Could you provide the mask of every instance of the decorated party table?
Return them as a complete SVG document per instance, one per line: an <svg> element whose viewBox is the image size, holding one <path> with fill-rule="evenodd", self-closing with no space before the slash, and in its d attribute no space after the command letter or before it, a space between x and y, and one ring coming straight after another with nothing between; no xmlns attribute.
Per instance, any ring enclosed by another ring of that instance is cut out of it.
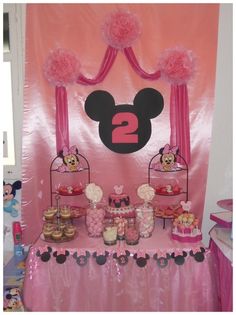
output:
<svg viewBox="0 0 236 315"><path fill-rule="evenodd" d="M34 311L215 311L219 310L214 273L214 263L212 253L199 242L192 244L179 242L171 239L171 227L168 221L164 230L161 220L156 219L153 235L149 239L141 238L137 245L128 245L123 241L118 241L116 245L110 246L104 245L103 238L88 238L84 218L80 218L76 224L77 230L76 237L72 241L58 243L45 241L41 235L30 249L26 264L26 274L24 284L24 303L27 310Z"/></svg>

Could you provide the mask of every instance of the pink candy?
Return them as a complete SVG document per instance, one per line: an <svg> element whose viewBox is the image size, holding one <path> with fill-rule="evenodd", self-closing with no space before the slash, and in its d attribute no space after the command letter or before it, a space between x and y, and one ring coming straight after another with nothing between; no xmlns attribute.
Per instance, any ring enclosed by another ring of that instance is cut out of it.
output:
<svg viewBox="0 0 236 315"><path fill-rule="evenodd" d="M88 209L86 219L86 223L89 237L98 237L102 235L103 228L104 226L103 222L105 213L103 209Z"/></svg>

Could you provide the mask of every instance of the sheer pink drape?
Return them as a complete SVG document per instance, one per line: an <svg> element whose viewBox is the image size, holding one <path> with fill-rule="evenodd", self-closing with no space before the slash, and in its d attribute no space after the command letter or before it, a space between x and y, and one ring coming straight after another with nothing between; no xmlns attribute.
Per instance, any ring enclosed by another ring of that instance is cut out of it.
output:
<svg viewBox="0 0 236 315"><path fill-rule="evenodd" d="M93 78L87 78L82 74L78 77L77 82L78 84L89 85L95 85L103 81L110 70L115 60L118 51L110 46L108 46L107 51L106 49L105 55L101 64L98 74Z"/></svg>

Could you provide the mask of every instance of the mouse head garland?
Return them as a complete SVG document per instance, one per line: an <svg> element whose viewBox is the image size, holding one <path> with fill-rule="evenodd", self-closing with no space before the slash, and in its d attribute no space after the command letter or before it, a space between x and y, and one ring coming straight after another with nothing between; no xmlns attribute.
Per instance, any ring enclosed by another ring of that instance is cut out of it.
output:
<svg viewBox="0 0 236 315"><path fill-rule="evenodd" d="M49 83L55 86L56 94L56 134L57 154L66 146L69 147L69 134L67 93L66 86L71 84L94 85L103 81L110 70L114 62L119 51L123 52L125 56L135 72L144 79L155 80L161 78L167 81L171 85L170 118L171 133L170 142L172 146L180 143L180 152L187 162L190 162L190 139L188 107L188 98L187 83L192 77L195 71L195 58L192 52L182 47L176 47L171 49L167 49L161 54L155 70L151 73L146 72L139 64L132 47L134 43L139 37L141 33L141 28L140 23L136 15L128 11L119 9L113 12L106 17L102 26L102 35L104 40L108 46L97 75L93 78L86 78L81 72L81 64L76 54L68 49L57 48L51 51L46 60L43 68L44 74ZM148 140L149 131L141 146L138 139L137 151L142 148ZM122 153L127 153L134 152L134 149L119 149L118 151ZM118 125L124 122L122 117L116 116L119 121ZM178 111L178 117L172 113ZM109 140L116 147L116 143ZM103 143L107 141L102 138ZM129 111L134 119L131 110ZM161 111L159 106L159 112L158 116ZM117 152L116 148L113 152ZM134 132L138 129L135 128Z"/></svg>

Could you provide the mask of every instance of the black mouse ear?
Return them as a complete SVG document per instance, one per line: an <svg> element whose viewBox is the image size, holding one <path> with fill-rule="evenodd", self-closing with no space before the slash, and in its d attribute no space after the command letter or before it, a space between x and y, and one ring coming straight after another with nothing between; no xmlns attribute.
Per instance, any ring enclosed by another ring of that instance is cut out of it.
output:
<svg viewBox="0 0 236 315"><path fill-rule="evenodd" d="M54 257L57 257L57 252L56 250L53 254Z"/></svg>
<svg viewBox="0 0 236 315"><path fill-rule="evenodd" d="M205 251L206 250L202 247L200 247L201 252L204 253Z"/></svg>
<svg viewBox="0 0 236 315"><path fill-rule="evenodd" d="M186 257L187 256L187 252L183 251L183 257Z"/></svg>
<svg viewBox="0 0 236 315"><path fill-rule="evenodd" d="M145 257L147 259L151 258L150 257L146 252Z"/></svg>
<svg viewBox="0 0 236 315"><path fill-rule="evenodd" d="M39 250L37 250L36 255L38 257L42 256L41 255Z"/></svg>
<svg viewBox="0 0 236 315"><path fill-rule="evenodd" d="M194 256L192 249L189 253L191 255L189 256Z"/></svg>
<svg viewBox="0 0 236 315"><path fill-rule="evenodd" d="M167 259L171 259L171 255L168 253L167 252L166 257Z"/></svg>
<svg viewBox="0 0 236 315"><path fill-rule="evenodd" d="M129 257L130 256L130 252L127 250L125 250L126 256Z"/></svg>
<svg viewBox="0 0 236 315"><path fill-rule="evenodd" d="M69 254L70 254L68 250L65 250L65 256L69 256Z"/></svg>
<svg viewBox="0 0 236 315"><path fill-rule="evenodd" d="M72 256L73 256L73 258L77 259L78 256L76 251Z"/></svg>
<svg viewBox="0 0 236 315"><path fill-rule="evenodd" d="M114 253L113 256L113 258L117 259L117 253Z"/></svg>
<svg viewBox="0 0 236 315"><path fill-rule="evenodd" d="M109 115L110 118L111 114L113 107L115 107L115 102L113 96L109 93L105 91L99 90L91 93L87 98L85 102L85 110L87 114L92 120L99 121L103 119Z"/></svg>
<svg viewBox="0 0 236 315"><path fill-rule="evenodd" d="M94 258L98 257L97 256L97 252L94 252L93 255Z"/></svg>
<svg viewBox="0 0 236 315"><path fill-rule="evenodd" d="M156 252L153 256L153 259L156 260L158 259L157 253Z"/></svg>
<svg viewBox="0 0 236 315"><path fill-rule="evenodd" d="M17 180L19 181L15 181L12 186L15 190L17 190L21 189L22 184L21 181Z"/></svg>
<svg viewBox="0 0 236 315"><path fill-rule="evenodd" d="M159 115L162 111L164 106L164 100L162 94L158 91L152 88L147 88L140 90L136 95L134 99L134 105L136 108L137 112L138 112L143 115L150 119L155 117Z"/></svg>
<svg viewBox="0 0 236 315"><path fill-rule="evenodd" d="M136 261L137 259L137 253L135 253L133 257Z"/></svg>
<svg viewBox="0 0 236 315"><path fill-rule="evenodd" d="M51 247L47 247L49 253L53 252L52 251L52 248Z"/></svg>
<svg viewBox="0 0 236 315"><path fill-rule="evenodd" d="M171 255L172 258L175 258L175 254L174 251Z"/></svg>

